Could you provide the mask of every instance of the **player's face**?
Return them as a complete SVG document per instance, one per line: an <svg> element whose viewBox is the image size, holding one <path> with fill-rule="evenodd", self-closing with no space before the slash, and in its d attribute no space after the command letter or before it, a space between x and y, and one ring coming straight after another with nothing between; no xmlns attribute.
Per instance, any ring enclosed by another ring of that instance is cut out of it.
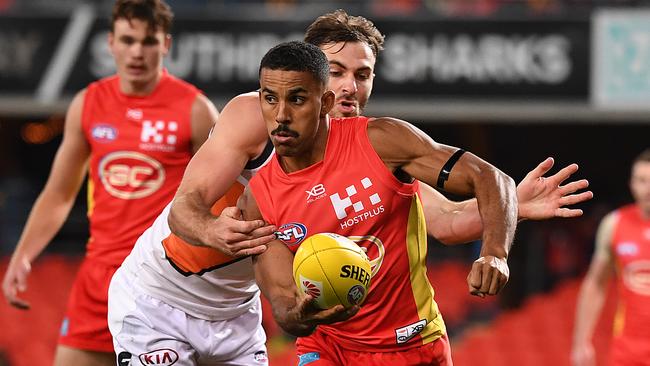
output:
<svg viewBox="0 0 650 366"><path fill-rule="evenodd" d="M267 129L277 153L281 156L309 158L314 145L323 134L321 119L325 118L333 103L334 97L333 92L325 92L325 87L308 72L273 70L263 68L260 75L260 99L263 116L267 125Z"/></svg>
<svg viewBox="0 0 650 366"><path fill-rule="evenodd" d="M109 45L116 64L117 70L122 86L133 92L151 88L159 79L162 67L162 60L168 52L171 41L170 37L159 28L155 31L149 29L148 22L137 19L128 20L121 18L115 21L113 32L109 34Z"/></svg>
<svg viewBox="0 0 650 366"><path fill-rule="evenodd" d="M329 89L335 92L336 98L335 106L329 114L333 117L354 117L361 114L370 96L373 87L375 58L369 46L362 42L339 42L319 46L328 58L330 69Z"/></svg>
<svg viewBox="0 0 650 366"><path fill-rule="evenodd" d="M632 169L632 175L630 181L630 189L635 200L647 216L650 216L650 162L637 162Z"/></svg>

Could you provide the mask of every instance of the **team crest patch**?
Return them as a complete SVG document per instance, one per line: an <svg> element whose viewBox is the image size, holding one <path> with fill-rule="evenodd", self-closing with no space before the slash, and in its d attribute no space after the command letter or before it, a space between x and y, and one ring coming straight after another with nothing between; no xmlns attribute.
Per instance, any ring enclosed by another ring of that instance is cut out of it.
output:
<svg viewBox="0 0 650 366"><path fill-rule="evenodd" d="M282 225L275 233L276 237L288 246L292 247L297 246L307 237L307 229L305 225L301 223L293 222Z"/></svg>
<svg viewBox="0 0 650 366"><path fill-rule="evenodd" d="M177 352L171 349L159 349L147 353L141 354L138 357L142 365L147 366L151 365L162 366L170 366L174 364L178 361L179 357Z"/></svg>

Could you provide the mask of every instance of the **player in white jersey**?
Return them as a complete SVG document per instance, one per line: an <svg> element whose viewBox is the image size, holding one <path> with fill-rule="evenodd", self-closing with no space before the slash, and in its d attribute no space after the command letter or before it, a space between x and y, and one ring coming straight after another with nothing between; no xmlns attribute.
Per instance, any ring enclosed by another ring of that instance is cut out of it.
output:
<svg viewBox="0 0 650 366"><path fill-rule="evenodd" d="M195 246L186 243L172 233L168 224L169 204L152 225L137 241L132 251L113 277L109 291L109 327L112 334L119 365L137 364L212 365L268 365L265 344L266 339L261 323L260 293L256 284L250 257L231 257L211 248ZM269 140L258 140L256 158L249 161L232 186L212 208L213 214L219 215L224 208L235 206L237 199L254 173L268 162L273 154L273 147ZM247 98L259 108L257 99ZM265 134L265 127L259 123L260 130Z"/></svg>

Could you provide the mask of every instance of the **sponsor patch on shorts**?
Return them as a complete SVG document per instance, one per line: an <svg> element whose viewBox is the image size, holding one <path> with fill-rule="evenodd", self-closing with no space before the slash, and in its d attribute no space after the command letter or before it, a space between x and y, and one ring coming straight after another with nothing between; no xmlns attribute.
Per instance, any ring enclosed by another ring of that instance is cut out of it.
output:
<svg viewBox="0 0 650 366"><path fill-rule="evenodd" d="M118 366L130 366L130 362L132 358L132 354L129 352L123 351L118 354L117 358L117 362Z"/></svg>
<svg viewBox="0 0 650 366"><path fill-rule="evenodd" d="M300 355L299 356L299 362L298 366L302 366L320 360L320 353L318 352L311 352Z"/></svg>
<svg viewBox="0 0 650 366"><path fill-rule="evenodd" d="M425 319L420 320L420 321L413 323L401 328L395 329L396 337L396 343L399 344L406 343L414 337L423 331L427 323Z"/></svg>
<svg viewBox="0 0 650 366"><path fill-rule="evenodd" d="M145 366L151 365L164 366L170 366L174 364L178 361L179 357L177 352L171 349L159 349L147 353L141 354L138 356L141 363Z"/></svg>
<svg viewBox="0 0 650 366"><path fill-rule="evenodd" d="M268 358L266 352L264 351L259 351L254 354L254 360L261 363L265 363L268 362Z"/></svg>

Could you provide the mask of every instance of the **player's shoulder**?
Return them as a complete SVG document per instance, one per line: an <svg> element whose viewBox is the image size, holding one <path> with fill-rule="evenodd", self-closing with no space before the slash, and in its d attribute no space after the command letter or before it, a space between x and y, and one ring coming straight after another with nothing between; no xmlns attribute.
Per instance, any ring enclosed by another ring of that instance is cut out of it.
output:
<svg viewBox="0 0 650 366"><path fill-rule="evenodd" d="M259 93L257 91L240 94L236 96L226 103L221 112L220 116L220 120L227 121L231 120L239 125L265 126L264 120L261 109L259 98Z"/></svg>
<svg viewBox="0 0 650 366"><path fill-rule="evenodd" d="M86 89L90 90L108 88L112 87L114 84L119 83L119 79L118 75L114 74L115 75L111 75L103 77L88 84L87 88Z"/></svg>
<svg viewBox="0 0 650 366"><path fill-rule="evenodd" d="M403 136L414 127L411 124L403 120L391 117L376 117L372 118L369 118L367 123L368 135L372 138L387 136L385 137Z"/></svg>
<svg viewBox="0 0 650 366"><path fill-rule="evenodd" d="M234 97L228 102L224 108L224 110L227 108L231 110L236 110L247 111L252 108L261 109L260 104L258 91L253 91L251 92L243 93L238 95Z"/></svg>
<svg viewBox="0 0 650 366"><path fill-rule="evenodd" d="M627 208L625 207L621 207L606 214L601 220L599 226L601 230L606 229L604 228L613 229L616 224L619 220L624 211L621 211Z"/></svg>

